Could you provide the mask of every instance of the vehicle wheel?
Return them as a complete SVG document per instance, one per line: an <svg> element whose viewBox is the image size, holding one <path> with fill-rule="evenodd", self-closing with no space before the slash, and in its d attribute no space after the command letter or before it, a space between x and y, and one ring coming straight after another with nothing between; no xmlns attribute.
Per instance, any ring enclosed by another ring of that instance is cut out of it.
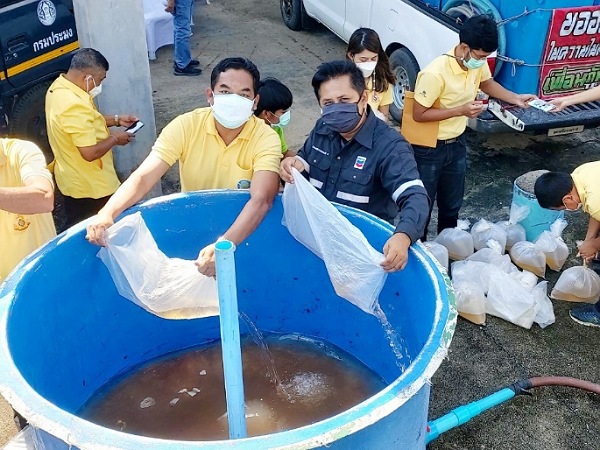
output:
<svg viewBox="0 0 600 450"><path fill-rule="evenodd" d="M31 141L37 144L43 151L47 161L50 162L53 158L47 136L45 108L45 95L52 81L45 81L34 86L22 94L17 100L13 109L9 125L10 135L19 138Z"/></svg>
<svg viewBox="0 0 600 450"><path fill-rule="evenodd" d="M299 31L307 27L310 21L310 19L304 8L302 0L280 0L280 7L282 18L287 27L295 31Z"/></svg>
<svg viewBox="0 0 600 450"><path fill-rule="evenodd" d="M401 123L404 104L405 90L414 91L417 75L419 71L418 63L410 51L406 48L399 48L392 53L390 57L390 64L396 78L396 84L393 91L394 102L390 106L390 113L396 122Z"/></svg>

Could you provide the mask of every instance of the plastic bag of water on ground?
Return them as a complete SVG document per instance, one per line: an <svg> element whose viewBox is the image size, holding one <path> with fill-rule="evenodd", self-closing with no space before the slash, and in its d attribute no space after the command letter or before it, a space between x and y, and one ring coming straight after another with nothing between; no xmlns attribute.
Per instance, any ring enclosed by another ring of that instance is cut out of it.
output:
<svg viewBox="0 0 600 450"><path fill-rule="evenodd" d="M486 247L486 243L491 240L497 241L501 246L502 255L505 251L507 236L505 229L498 225L483 219L481 219L472 226L471 233L473 238L474 248L476 251Z"/></svg>
<svg viewBox="0 0 600 450"><path fill-rule="evenodd" d="M481 287L472 282L467 281L463 282L458 281L453 283L454 290L456 298L456 306L459 315L467 320L479 325L485 325L486 315L485 308L485 295Z"/></svg>
<svg viewBox="0 0 600 450"><path fill-rule="evenodd" d="M554 323L555 323L555 317L552 301L548 298L547 289L548 281L542 281L533 288L532 293L535 299L537 306L537 312L533 322L537 323L542 329Z"/></svg>
<svg viewBox="0 0 600 450"><path fill-rule="evenodd" d="M546 263L551 270L560 271L567 259L569 254L569 250L561 235L567 224L566 220L559 218L551 225L550 230L543 231L534 242L537 248L545 253L546 257Z"/></svg>
<svg viewBox="0 0 600 450"><path fill-rule="evenodd" d="M349 301L366 312L374 314L374 307L386 279L387 274L380 265L385 257L371 246L361 231L353 225L295 169L292 169L295 182L286 184L282 198L284 213L283 222L294 238L304 245L316 255L323 260L336 293L341 297Z"/></svg>
<svg viewBox="0 0 600 450"><path fill-rule="evenodd" d="M501 221L496 223L505 230L507 236L506 245L506 249L510 250L515 243L526 240L526 230L519 222L525 219L530 213L530 208L525 205L519 205L515 203L511 204L509 219L508 221Z"/></svg>
<svg viewBox="0 0 600 450"><path fill-rule="evenodd" d="M159 248L139 212L125 217L108 229L105 236L106 246L98 252L98 256L106 265L120 295L157 316L170 319L188 319L218 315L219 311L216 280L199 273L193 261L167 257Z"/></svg>
<svg viewBox="0 0 600 450"><path fill-rule="evenodd" d="M545 277L546 261L546 254L538 248L535 244L527 241L522 241L514 244L510 251L510 257L515 264L522 269L531 272L540 277Z"/></svg>
<svg viewBox="0 0 600 450"><path fill-rule="evenodd" d="M449 269L449 257L448 250L442 245L434 241L427 241L423 243L424 247L430 252L443 267L447 270Z"/></svg>
<svg viewBox="0 0 600 450"><path fill-rule="evenodd" d="M585 266L579 266L571 267L562 272L551 293L551 298L561 300L576 302L596 303L600 296L600 276L595 271Z"/></svg>
<svg viewBox="0 0 600 450"><path fill-rule="evenodd" d="M515 279L523 286L528 290L532 291L538 283L538 277L533 273L526 270L521 271L511 272L509 275Z"/></svg>
<svg viewBox="0 0 600 450"><path fill-rule="evenodd" d="M501 268L485 262L464 260L452 263L451 268L452 279L453 283L471 283L479 287L486 295L489 289L490 278L497 276L497 273L505 273Z"/></svg>
<svg viewBox="0 0 600 450"><path fill-rule="evenodd" d="M498 270L489 280L489 289L487 294L486 309L486 313L496 316L527 329L531 328L538 311L538 304L534 295L508 274Z"/></svg>
<svg viewBox="0 0 600 450"><path fill-rule="evenodd" d="M465 259L468 261L478 261L494 265L500 268L507 273L516 272L519 270L512 262L509 255L503 254L501 244L494 240L490 240L485 244L488 246L479 250L472 255Z"/></svg>
<svg viewBox="0 0 600 450"><path fill-rule="evenodd" d="M458 220L457 227L442 230L439 235L435 239L436 242L444 246L448 250L449 258L453 260L462 260L473 254L474 250L473 239L470 233L467 231L470 225L469 220Z"/></svg>

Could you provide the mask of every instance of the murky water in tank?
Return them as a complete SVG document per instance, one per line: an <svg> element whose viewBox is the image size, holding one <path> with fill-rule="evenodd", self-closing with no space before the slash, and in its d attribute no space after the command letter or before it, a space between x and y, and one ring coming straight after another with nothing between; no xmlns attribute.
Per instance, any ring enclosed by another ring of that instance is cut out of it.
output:
<svg viewBox="0 0 600 450"><path fill-rule="evenodd" d="M98 424L125 432L159 438L187 440L215 440L228 438L228 432L220 342L199 348L195 348L156 360L136 369L101 389L82 409L80 416ZM380 377L349 354L329 344L296 335L267 335L266 340L281 384L279 389L274 386L272 375L257 345L247 338L243 340L242 351L248 436L263 435L307 425L332 416L356 405L384 388L385 384Z"/></svg>

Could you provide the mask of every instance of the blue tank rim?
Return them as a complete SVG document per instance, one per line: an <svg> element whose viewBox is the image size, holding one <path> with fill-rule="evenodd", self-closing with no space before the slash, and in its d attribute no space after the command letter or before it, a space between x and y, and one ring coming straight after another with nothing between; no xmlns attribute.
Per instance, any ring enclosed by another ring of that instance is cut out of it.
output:
<svg viewBox="0 0 600 450"><path fill-rule="evenodd" d="M37 393L22 376L11 357L6 336L14 292L20 281L19 273L26 270L32 270L40 259L64 240L78 235L84 238L86 225L93 219L89 219L65 231L23 260L0 286L0 392L11 405L28 419L29 423L80 449L115 448L138 450L142 446L158 450L193 449L256 449L273 448L302 449L326 445L367 427L395 411L428 384L446 356L455 330L457 318L454 294L450 280L445 270L420 242L410 248L411 254L422 262L434 283L436 294L436 308L432 330L424 346L407 370L384 389L355 407L314 424L279 433L231 441L182 441L157 439L111 430L87 421L63 410ZM188 198L225 193L231 196L250 196L247 192L223 190L213 190L201 192L179 193L150 199L125 211L121 217L153 206ZM342 205L334 204L346 216L361 217L392 235L394 228L391 224L366 212Z"/></svg>

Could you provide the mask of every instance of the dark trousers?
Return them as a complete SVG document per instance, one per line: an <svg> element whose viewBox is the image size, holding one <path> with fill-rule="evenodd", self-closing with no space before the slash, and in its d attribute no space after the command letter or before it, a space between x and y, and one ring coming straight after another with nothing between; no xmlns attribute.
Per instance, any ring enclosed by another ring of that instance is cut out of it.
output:
<svg viewBox="0 0 600 450"><path fill-rule="evenodd" d="M89 198L75 198L67 196L64 196L64 204L63 202L66 218L65 229L70 227L96 214L107 202L110 196L97 199Z"/></svg>
<svg viewBox="0 0 600 450"><path fill-rule="evenodd" d="M456 227L460 209L463 201L465 186L466 162L466 147L464 137L460 135L454 143L447 143L439 141L436 148L413 146L415 158L420 176L431 201L429 216L422 241L427 240L427 231L434 203L437 202L438 210L438 220L437 233L441 232L443 229Z"/></svg>

